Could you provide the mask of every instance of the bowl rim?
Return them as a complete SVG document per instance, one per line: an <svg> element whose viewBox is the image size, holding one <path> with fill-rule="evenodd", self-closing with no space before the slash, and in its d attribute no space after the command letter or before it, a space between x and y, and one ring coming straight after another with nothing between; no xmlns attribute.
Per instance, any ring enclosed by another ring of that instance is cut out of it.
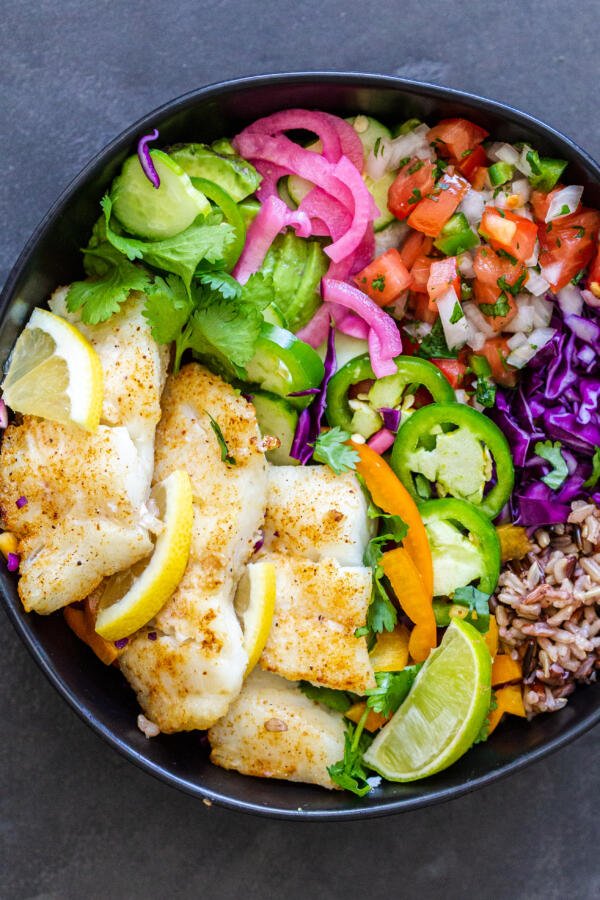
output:
<svg viewBox="0 0 600 900"><path fill-rule="evenodd" d="M542 130L551 138L568 145L600 182L600 166L592 156L568 136L534 116L503 102L482 97L474 93L404 77L356 71L335 71L306 70L294 72L264 73L219 81L196 88L165 102L129 125L97 152L63 189L34 229L9 272L0 294L0 321L33 251L80 188L118 151L131 144L135 136L152 125L155 119L185 109L201 99L272 85L320 83L346 85L357 82L366 87L399 89L421 96L464 103L499 116L507 114L517 124ZM203 800L231 810L281 819L317 821L335 821L378 817L412 810L450 801L508 776L557 751L585 733L600 721L600 704L575 724L568 725L563 733L551 738L541 746L527 750L519 757L460 784L434 790L422 797L383 800L376 806L326 810L292 809L248 801L193 783L145 757L96 718L83 701L58 675L42 642L30 632L21 610L6 595L4 607L13 626L32 657L50 682L82 720L111 746L139 768L163 782Z"/></svg>

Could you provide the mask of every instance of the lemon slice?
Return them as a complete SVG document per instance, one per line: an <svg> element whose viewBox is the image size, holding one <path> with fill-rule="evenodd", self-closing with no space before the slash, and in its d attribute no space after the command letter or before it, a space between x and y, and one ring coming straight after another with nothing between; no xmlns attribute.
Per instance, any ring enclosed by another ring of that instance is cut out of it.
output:
<svg viewBox="0 0 600 900"><path fill-rule="evenodd" d="M107 640L114 641L127 637L151 620L160 610L174 592L182 578L188 561L192 536L193 502L192 488L189 476L185 470L176 470L154 487L151 496L156 501L164 527L158 537L152 554L125 572L109 577L104 583L96 621L96 632Z"/></svg>
<svg viewBox="0 0 600 900"><path fill-rule="evenodd" d="M235 602L236 611L241 621L244 638L244 647L248 656L246 676L252 671L259 659L267 641L274 614L276 595L276 581L274 564L269 562L256 562L248 565L238 587Z"/></svg>
<svg viewBox="0 0 600 900"><path fill-rule="evenodd" d="M473 626L454 618L439 647L430 654L418 675L410 693L388 724L381 730L364 756L365 763L388 780L408 782L427 777L446 768L460 758L473 744L488 714L491 694L491 657L483 638Z"/></svg>
<svg viewBox="0 0 600 900"><path fill-rule="evenodd" d="M3 399L10 408L21 413L38 416L65 424L73 423L91 432L97 429L101 415L103 396L103 375L100 360L94 348L74 325L46 310L36 308L14 346L9 362L9 368L2 385Z"/></svg>

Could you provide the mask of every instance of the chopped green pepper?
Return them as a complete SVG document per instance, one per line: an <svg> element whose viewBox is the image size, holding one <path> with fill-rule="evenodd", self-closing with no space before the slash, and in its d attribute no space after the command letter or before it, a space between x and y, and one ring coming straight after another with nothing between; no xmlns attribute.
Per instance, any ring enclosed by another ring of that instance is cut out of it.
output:
<svg viewBox="0 0 600 900"><path fill-rule="evenodd" d="M227 247L226 254L225 267L229 272L233 268L243 250L246 238L246 226L244 218L236 203L222 187L206 179L192 176L191 180L194 187L203 193L206 197L220 208L226 221L233 227L235 235L234 241Z"/></svg>
<svg viewBox="0 0 600 900"><path fill-rule="evenodd" d="M425 360L412 357L400 356L395 359L397 373L377 380L369 393L369 400L375 409L383 407L395 407L401 402L403 394L408 385L422 386L427 389L435 401L449 402L454 400L454 391L445 377L437 367ZM327 391L327 417L331 427L338 426L350 433L354 433L353 425L354 413L349 404L348 391L354 384L375 379L368 354L364 354L351 360L338 370L329 383Z"/></svg>
<svg viewBox="0 0 600 900"><path fill-rule="evenodd" d="M391 466L418 504L423 500L416 486L415 477L418 472L437 485L438 493L470 501L483 513L492 519L498 514L510 496L514 481L514 469L509 446L503 434L493 422L478 411L460 403L433 403L414 412L398 432L391 456ZM495 465L496 484L490 487L493 472L492 459Z"/></svg>
<svg viewBox="0 0 600 900"><path fill-rule="evenodd" d="M407 134L412 131L421 124L421 120L415 118L411 118L398 125L392 128L392 138Z"/></svg>
<svg viewBox="0 0 600 900"><path fill-rule="evenodd" d="M468 222L465 216L461 211L453 215L443 227L439 237L434 242L434 246L448 256L455 256L472 248L479 243L478 237L470 227Z"/></svg>
<svg viewBox="0 0 600 900"><path fill-rule="evenodd" d="M420 505L419 511L429 537L434 569L434 596L448 596L457 604L465 603L470 606L477 599L468 588L473 581L477 582L477 590L490 596L497 584L501 562L500 544L496 530L487 517L471 504L461 500L447 498L427 501Z"/></svg>
<svg viewBox="0 0 600 900"><path fill-rule="evenodd" d="M554 188L567 165L567 161L558 159L540 157L536 151L531 150L525 155L528 162L533 173L529 177L529 182L533 188L547 193Z"/></svg>
<svg viewBox="0 0 600 900"><path fill-rule="evenodd" d="M508 163L501 161L490 166L488 170L488 175L493 188L502 185L511 180L514 174L514 167Z"/></svg>

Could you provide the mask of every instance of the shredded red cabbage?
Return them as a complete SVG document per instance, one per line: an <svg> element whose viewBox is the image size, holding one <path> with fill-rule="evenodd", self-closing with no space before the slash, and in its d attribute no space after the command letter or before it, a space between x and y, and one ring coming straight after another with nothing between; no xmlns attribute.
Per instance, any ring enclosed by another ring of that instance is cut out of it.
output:
<svg viewBox="0 0 600 900"><path fill-rule="evenodd" d="M20 509L27 505L28 501L26 497L24 496L20 496L16 501L16 505L18 509Z"/></svg>
<svg viewBox="0 0 600 900"><path fill-rule="evenodd" d="M153 163L148 145L149 143L158 139L159 135L159 131L155 128L151 133L140 138L138 142L137 149L138 157L142 168L146 176L157 190L160 186L160 178Z"/></svg>
<svg viewBox="0 0 600 900"><path fill-rule="evenodd" d="M597 364L599 326L591 317L591 309L583 310L581 316L564 315L557 304L551 326L556 329L552 339L533 358L521 374L519 385L516 389L497 388L496 407L489 413L506 436L511 446L516 473L516 482L509 510L512 521L525 526L537 526L565 522L568 517L572 500L590 498L590 491L583 486L592 473L592 458L600 442L600 421L598 410L600 395L600 377ZM550 489L541 479L548 470L548 464L535 454L535 443L548 440L559 441L569 474L557 490ZM596 488L591 496L595 503L600 503L600 489Z"/></svg>
<svg viewBox="0 0 600 900"><path fill-rule="evenodd" d="M9 552L7 556L7 568L10 573L18 571L20 563L20 559L19 555L11 552Z"/></svg>
<svg viewBox="0 0 600 900"><path fill-rule="evenodd" d="M401 415L400 411L396 409L387 407L383 407L378 410L382 417L385 428L393 432L397 432L400 425Z"/></svg>
<svg viewBox="0 0 600 900"><path fill-rule="evenodd" d="M128 644L129 638L125 637L126 638L119 639L115 641L114 642L115 647L118 649L122 649Z"/></svg>
<svg viewBox="0 0 600 900"><path fill-rule="evenodd" d="M324 362L324 376L318 391L309 406L303 409L299 417L289 455L305 466L313 456L313 445L319 436L326 405L327 386L336 369L335 328L333 321L330 321L327 342L327 350Z"/></svg>

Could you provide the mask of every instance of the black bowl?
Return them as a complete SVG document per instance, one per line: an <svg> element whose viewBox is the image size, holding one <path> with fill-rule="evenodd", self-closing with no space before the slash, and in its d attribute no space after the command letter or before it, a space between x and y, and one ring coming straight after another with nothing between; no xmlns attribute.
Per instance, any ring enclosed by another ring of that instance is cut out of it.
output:
<svg viewBox="0 0 600 900"><path fill-rule="evenodd" d="M546 155L569 159L568 181L585 185L587 203L600 207L600 166L571 140L533 118L504 105L456 91L397 78L362 74L306 73L254 77L208 86L176 99L138 121L95 157L61 196L34 233L12 271L0 298L0 358L3 362L33 307L44 303L55 286L81 276L80 249L99 213L98 201L127 155L133 151L137 137L155 126L160 129L161 141L210 140L234 133L255 118L283 108L313 107L345 115L363 112L393 123L414 116L433 122L442 117L465 115L488 129L497 139L529 141ZM207 756L207 746L199 732L146 739L136 727L138 708L133 694L116 668L105 668L65 625L61 613L46 617L24 614L16 592L16 579L1 568L0 585L12 622L37 663L76 712L110 744L146 771L192 794L238 810L295 819L349 819L404 811L443 801L485 785L540 758L578 737L600 720L600 692L596 687L578 689L562 712L536 718L531 724L511 717L487 743L480 744L447 771L425 781L407 785L385 783L364 800L310 786L249 778L211 766Z"/></svg>

